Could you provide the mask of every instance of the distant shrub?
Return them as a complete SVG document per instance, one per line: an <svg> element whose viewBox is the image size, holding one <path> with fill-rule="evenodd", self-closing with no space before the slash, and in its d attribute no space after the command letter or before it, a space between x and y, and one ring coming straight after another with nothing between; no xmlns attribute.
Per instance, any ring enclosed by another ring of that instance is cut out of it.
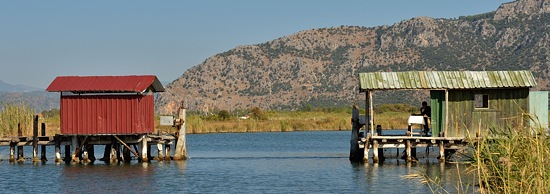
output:
<svg viewBox="0 0 550 194"><path fill-rule="evenodd" d="M227 120L229 119L231 115L230 114L227 110L221 110L220 112L219 110L218 116L220 120Z"/></svg>
<svg viewBox="0 0 550 194"><path fill-rule="evenodd" d="M267 120L267 117L262 109L258 107L255 107L250 110L251 114L251 116L253 119L260 120Z"/></svg>

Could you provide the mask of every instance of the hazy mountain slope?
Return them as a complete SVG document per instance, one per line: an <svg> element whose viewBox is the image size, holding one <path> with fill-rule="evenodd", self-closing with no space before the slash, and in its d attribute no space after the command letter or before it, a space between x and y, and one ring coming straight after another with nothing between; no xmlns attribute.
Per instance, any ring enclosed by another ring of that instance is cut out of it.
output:
<svg viewBox="0 0 550 194"><path fill-rule="evenodd" d="M44 89L35 88L30 86L20 85L15 85L7 83L1 80L0 81L0 92L23 92L40 91Z"/></svg>

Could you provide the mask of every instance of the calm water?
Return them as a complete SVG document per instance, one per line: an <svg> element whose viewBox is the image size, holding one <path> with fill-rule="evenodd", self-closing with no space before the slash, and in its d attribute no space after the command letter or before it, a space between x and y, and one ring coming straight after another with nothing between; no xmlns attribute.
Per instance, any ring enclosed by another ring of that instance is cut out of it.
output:
<svg viewBox="0 0 550 194"><path fill-rule="evenodd" d="M5 160L0 163L0 173L1 193L13 192L68 193L159 193L163 192L190 193L347 193L428 193L432 190L426 185L421 183L421 178L413 176L419 174L427 174L432 177L440 179L451 193L456 192L455 184L459 180L457 171L466 168L450 164L439 164L434 158L430 159L419 153L420 162L416 164L407 164L397 158L396 151L385 153L388 158L382 165L350 163L348 159L350 131L333 131L327 132L246 133L232 134L188 134L188 161L154 162L144 164L133 162L131 164L107 165L99 161L92 165L56 165L51 157L46 164L34 164L27 162L20 164L11 164ZM8 152L3 147L0 151L2 160L8 157ZM100 152L103 148L96 148L96 152ZM28 154L30 147L25 147ZM95 153L100 157L102 153ZM431 152L436 153L436 148ZM53 154L50 150L49 155Z"/></svg>

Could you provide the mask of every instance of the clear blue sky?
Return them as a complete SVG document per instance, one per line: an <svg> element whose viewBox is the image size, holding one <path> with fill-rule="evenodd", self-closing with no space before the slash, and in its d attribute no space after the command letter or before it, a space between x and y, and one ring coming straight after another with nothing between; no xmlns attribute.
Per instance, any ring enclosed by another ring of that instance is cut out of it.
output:
<svg viewBox="0 0 550 194"><path fill-rule="evenodd" d="M0 80L13 84L22 84L42 88L46 87L58 75L119 75L152 74L157 75L161 81L173 81L191 67L199 64L209 57L241 45L257 44L305 30L346 25L372 27L382 25L391 25L397 22L419 16L426 16L436 18L456 18L460 16L473 15L496 10L500 4L511 0L493 0L489 1L469 0L422 0L418 1L404 0L382 0L378 1L366 0L347 1L321 0L275 0L271 1L251 0L211 0L189 1L99 0L93 1L53 0L1 0L0 7Z"/></svg>

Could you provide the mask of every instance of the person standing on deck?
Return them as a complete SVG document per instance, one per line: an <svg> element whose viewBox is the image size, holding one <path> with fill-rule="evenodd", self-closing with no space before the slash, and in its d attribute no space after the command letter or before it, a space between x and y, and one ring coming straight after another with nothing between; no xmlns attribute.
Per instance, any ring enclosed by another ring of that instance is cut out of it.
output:
<svg viewBox="0 0 550 194"><path fill-rule="evenodd" d="M431 115L431 107L427 105L427 102L425 101L422 102L422 107L420 108L421 114L424 118L424 125L423 134L427 136L429 131L430 130L428 124L429 126Z"/></svg>

